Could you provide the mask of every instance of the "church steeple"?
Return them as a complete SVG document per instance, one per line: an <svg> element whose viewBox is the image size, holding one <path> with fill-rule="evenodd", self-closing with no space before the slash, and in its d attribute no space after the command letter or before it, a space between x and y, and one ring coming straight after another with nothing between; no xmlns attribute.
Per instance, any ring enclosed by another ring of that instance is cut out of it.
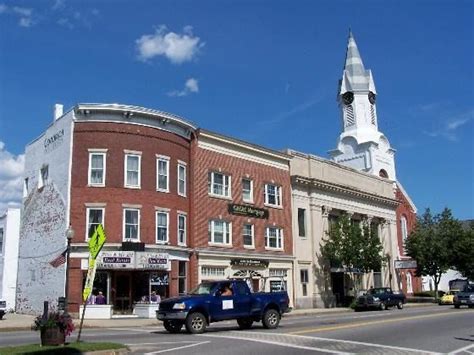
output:
<svg viewBox="0 0 474 355"><path fill-rule="evenodd" d="M365 69L360 53L353 35L350 30L347 45L345 62L342 77L339 84L337 101L341 110L343 129L338 141L338 148L330 152L332 159L339 163L381 176L395 180L394 152L387 139L378 129L378 123L376 107L376 89L371 71Z"/></svg>

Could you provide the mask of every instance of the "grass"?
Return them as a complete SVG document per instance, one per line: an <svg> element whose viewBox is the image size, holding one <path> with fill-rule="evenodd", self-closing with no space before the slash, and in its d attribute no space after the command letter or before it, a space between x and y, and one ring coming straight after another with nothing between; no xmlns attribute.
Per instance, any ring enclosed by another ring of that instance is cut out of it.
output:
<svg viewBox="0 0 474 355"><path fill-rule="evenodd" d="M0 355L25 354L47 354L58 355L81 354L86 352L103 350L124 349L128 348L125 345L117 343L107 343L103 342L99 343L85 342L73 342L71 343L67 343L63 346L41 346L38 344L25 345L8 347L0 347Z"/></svg>

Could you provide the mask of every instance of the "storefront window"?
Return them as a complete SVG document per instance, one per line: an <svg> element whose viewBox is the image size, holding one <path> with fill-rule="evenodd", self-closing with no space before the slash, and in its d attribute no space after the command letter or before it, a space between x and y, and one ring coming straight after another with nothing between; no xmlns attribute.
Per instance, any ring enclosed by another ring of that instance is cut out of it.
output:
<svg viewBox="0 0 474 355"><path fill-rule="evenodd" d="M150 274L150 294L154 291L155 293L160 295L162 297L160 298L165 298L169 296L169 282L168 273L166 272L161 272L157 273L154 273Z"/></svg>
<svg viewBox="0 0 474 355"><path fill-rule="evenodd" d="M178 283L178 290L179 294L182 294L186 293L186 262L184 261L179 261Z"/></svg>
<svg viewBox="0 0 474 355"><path fill-rule="evenodd" d="M111 303L109 291L109 276L108 272L102 271L97 271L95 277L91 294L88 300L88 304L109 304ZM84 289L85 284L87 275L85 272L83 275L83 285L82 289ZM97 298L100 291L105 298L105 299L100 298L100 302Z"/></svg>

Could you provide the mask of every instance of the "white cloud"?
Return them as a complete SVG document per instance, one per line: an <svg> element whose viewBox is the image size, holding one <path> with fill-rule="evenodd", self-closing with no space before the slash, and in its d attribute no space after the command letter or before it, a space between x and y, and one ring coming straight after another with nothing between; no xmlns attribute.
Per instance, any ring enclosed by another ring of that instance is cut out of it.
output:
<svg viewBox="0 0 474 355"><path fill-rule="evenodd" d="M0 4L0 14L11 15L17 17L19 17L18 21L18 25L22 27L30 27L36 23L33 19L33 9L31 8L27 8L16 6L11 7L11 8L4 4Z"/></svg>
<svg viewBox="0 0 474 355"><path fill-rule="evenodd" d="M18 24L22 27L31 27L34 23L30 17L24 17L19 19L19 23Z"/></svg>
<svg viewBox="0 0 474 355"><path fill-rule="evenodd" d="M0 4L0 14L6 13L8 11L8 7L4 4Z"/></svg>
<svg viewBox="0 0 474 355"><path fill-rule="evenodd" d="M17 14L24 17L31 17L32 15L33 10L31 8L27 8L19 7L16 6L12 8L12 11Z"/></svg>
<svg viewBox="0 0 474 355"><path fill-rule="evenodd" d="M458 129L468 123L474 119L474 109L471 110L464 113L451 118L447 120L443 123L439 129L428 131L424 131L424 135L425 134L431 137L442 137L450 141L458 141Z"/></svg>
<svg viewBox="0 0 474 355"><path fill-rule="evenodd" d="M65 1L63 0L55 0L55 1L52 7L52 10L60 10L65 8Z"/></svg>
<svg viewBox="0 0 474 355"><path fill-rule="evenodd" d="M23 154L16 156L5 149L5 144L0 140L0 166L2 167L0 170L0 213L4 211L9 206L18 206L21 204L23 184L24 158Z"/></svg>
<svg viewBox="0 0 474 355"><path fill-rule="evenodd" d="M60 18L57 22L58 25L65 27L72 30L73 28L74 30L74 26L68 18L62 17L64 18Z"/></svg>
<svg viewBox="0 0 474 355"><path fill-rule="evenodd" d="M163 25L156 29L155 34L149 34L141 36L136 42L138 53L138 59L145 61L151 59L157 56L164 56L170 60L173 64L180 64L193 59L204 45L204 43L200 41L200 38L193 35L191 26L187 26L183 28L183 33L179 34L172 32L167 32L167 27Z"/></svg>
<svg viewBox="0 0 474 355"><path fill-rule="evenodd" d="M198 80L194 78L189 78L185 83L183 90L177 91L179 90L172 91L168 93L168 96L175 97L181 97L186 96L191 93L198 93L199 91L199 87Z"/></svg>

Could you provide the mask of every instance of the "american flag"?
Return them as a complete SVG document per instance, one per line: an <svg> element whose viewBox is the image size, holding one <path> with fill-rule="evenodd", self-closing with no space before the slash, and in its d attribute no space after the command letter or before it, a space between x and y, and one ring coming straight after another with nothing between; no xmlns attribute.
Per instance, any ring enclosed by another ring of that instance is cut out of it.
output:
<svg viewBox="0 0 474 355"><path fill-rule="evenodd" d="M49 262L49 264L55 268L56 268L65 263L66 262L66 258L67 248L66 250L54 259Z"/></svg>

